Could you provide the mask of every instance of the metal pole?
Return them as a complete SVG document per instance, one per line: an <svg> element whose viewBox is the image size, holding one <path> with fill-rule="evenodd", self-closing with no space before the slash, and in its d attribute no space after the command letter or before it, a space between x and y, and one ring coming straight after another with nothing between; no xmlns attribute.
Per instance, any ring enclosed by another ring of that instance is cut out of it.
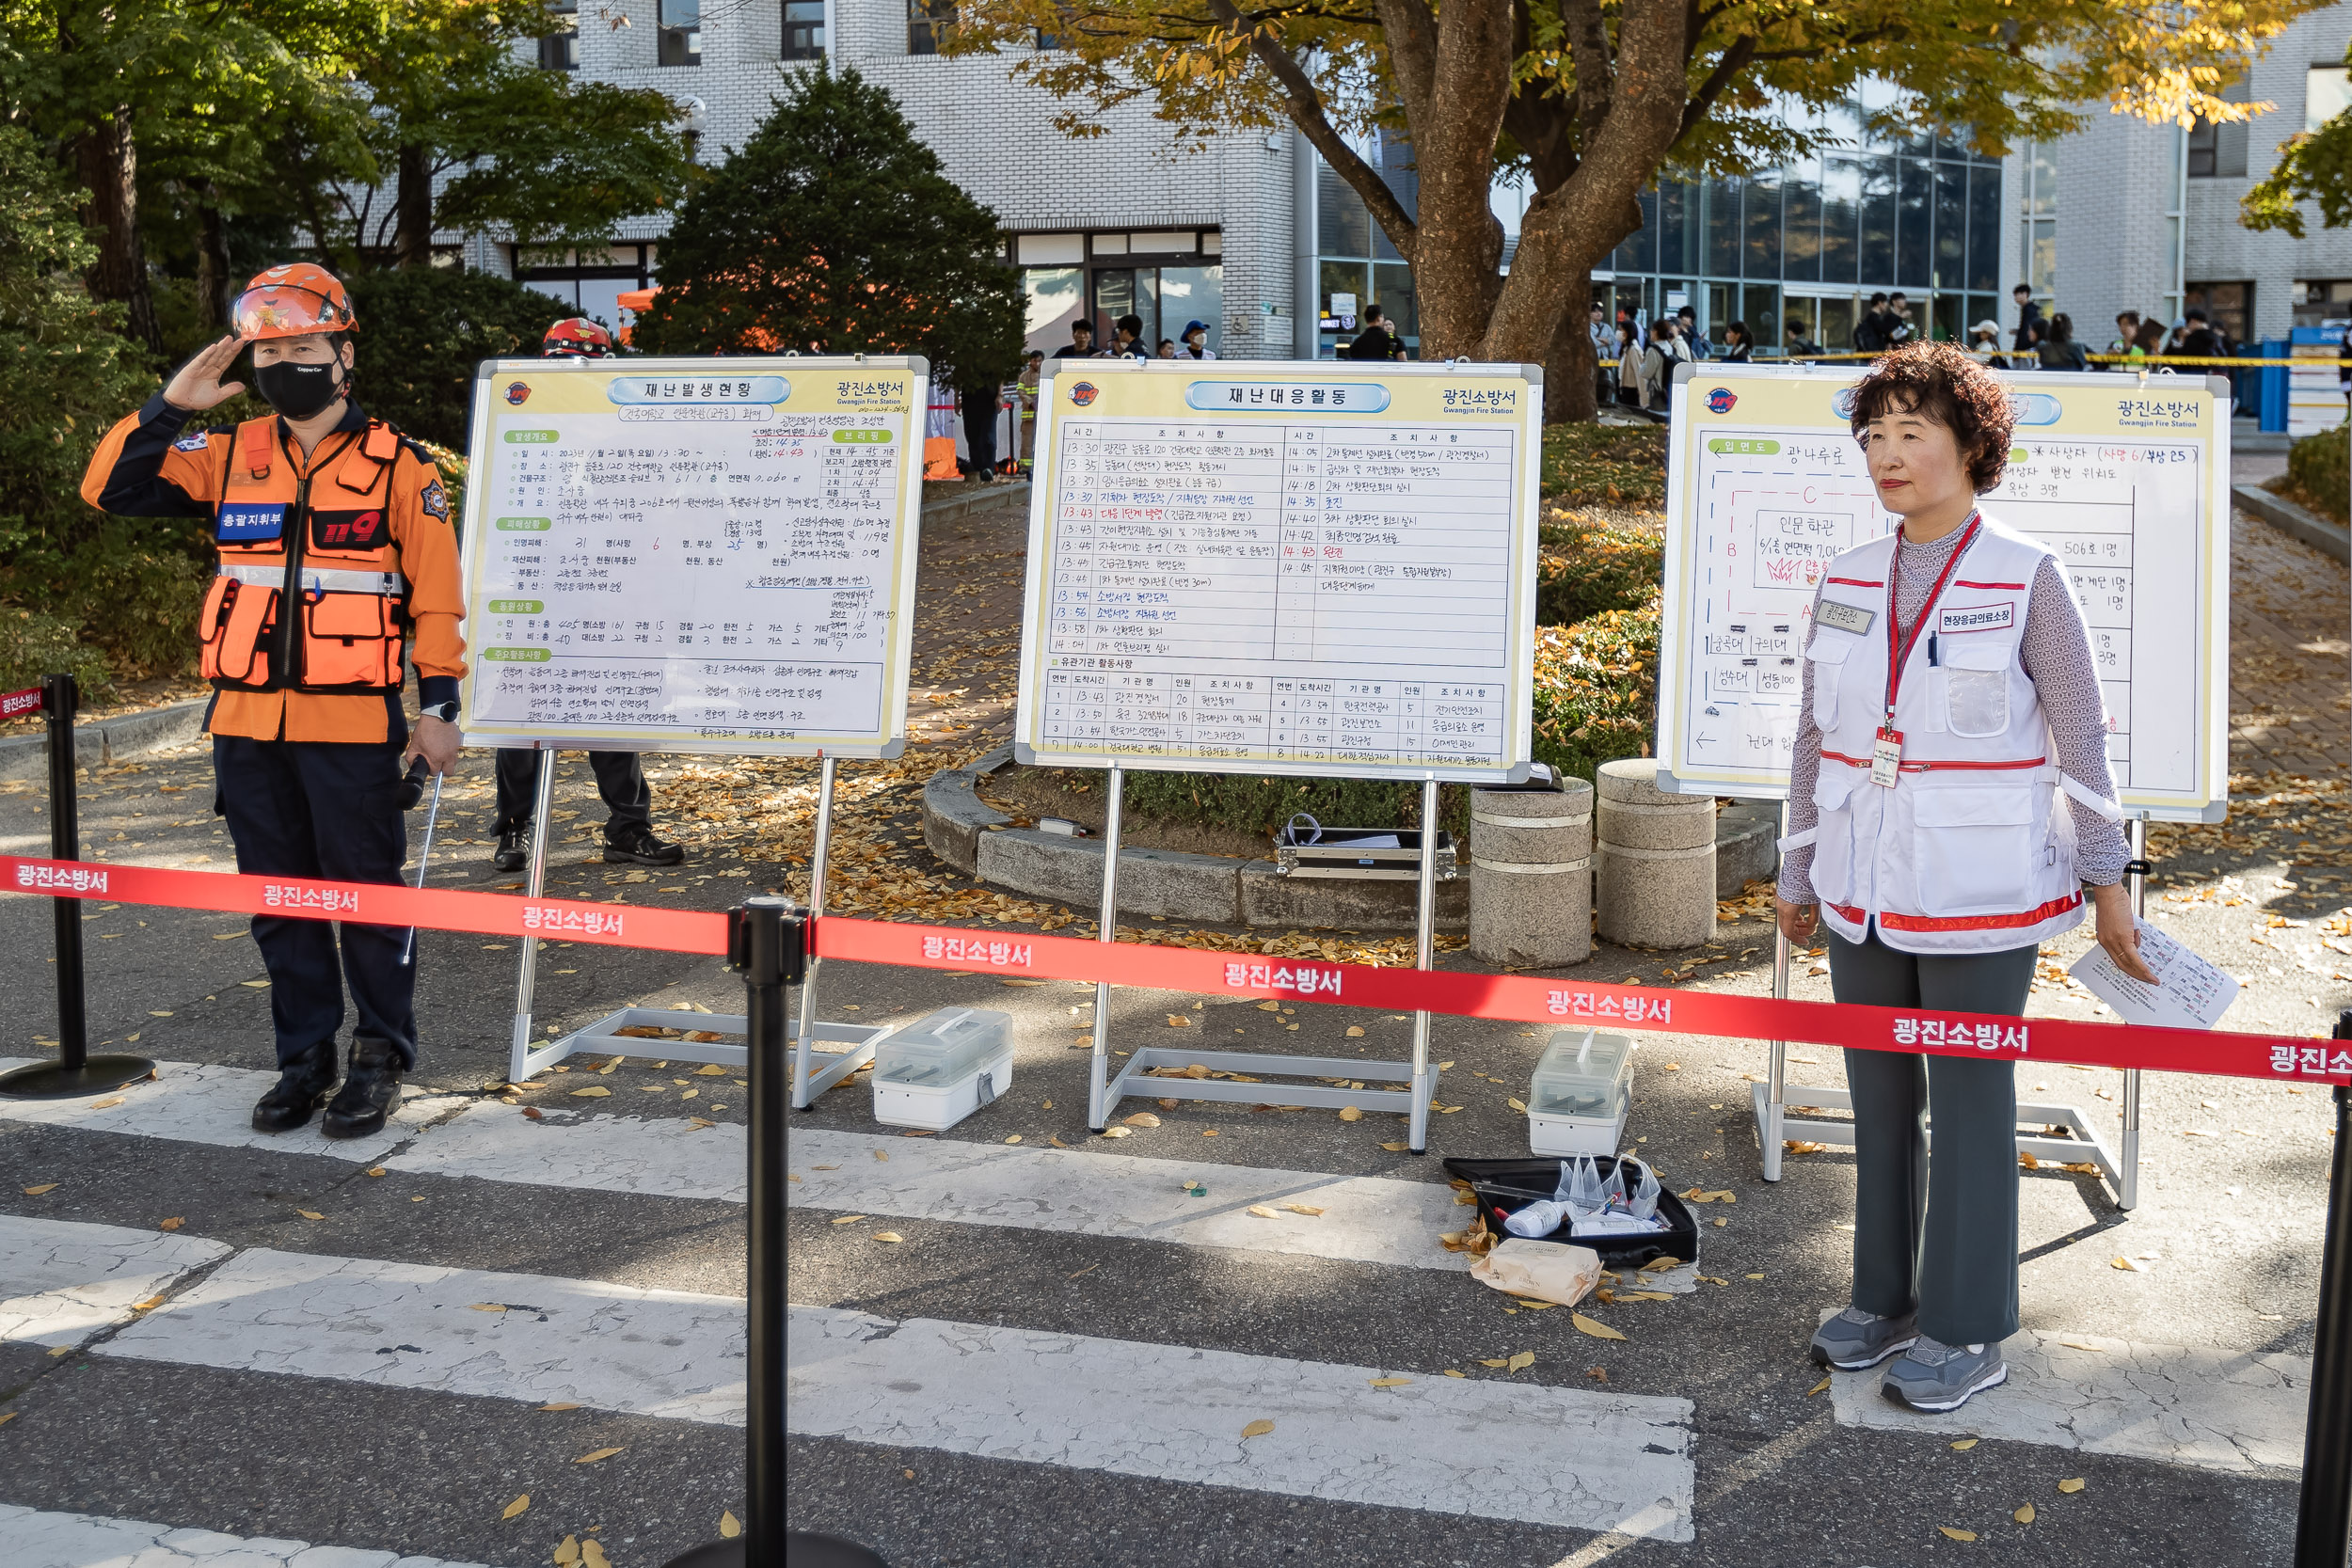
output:
<svg viewBox="0 0 2352 1568"><path fill-rule="evenodd" d="M539 947L537 937L526 935L521 942L515 1019L512 1037L510 1080L520 1080L527 1072L527 1057L532 1049L535 986L535 964ZM527 881L527 899L536 899L543 895L556 752L545 749L537 751L538 768L534 795L532 850Z"/></svg>
<svg viewBox="0 0 2352 1568"><path fill-rule="evenodd" d="M2346 1568L2348 1530L2352 1530L2352 1249L2344 1233L2346 1214L2352 1208L2352 1091L2340 1085L2333 1092L2336 1117L2302 1475L2294 1568ZM2341 1013L2332 1036L2338 1040L2352 1038L2352 1010Z"/></svg>
<svg viewBox="0 0 2352 1568"><path fill-rule="evenodd" d="M1432 969L1434 955L1435 869L1437 847L1438 784L1433 776L1426 776L1422 788L1416 963L1422 972ZM1427 1080L1431 1015L1426 1009L1416 1012L1412 1053L1411 1104L1408 1127L1408 1150L1419 1156L1426 1152L1429 1092Z"/></svg>
<svg viewBox="0 0 2352 1568"><path fill-rule="evenodd" d="M59 1053L57 1061L32 1064L0 1077L0 1094L26 1098L63 1098L114 1089L151 1075L154 1062L129 1054L107 1054L93 1059L88 1055L81 899L58 897L53 899ZM80 861L74 722L79 709L76 677L68 673L44 676L42 705L46 713L52 859Z"/></svg>
<svg viewBox="0 0 2352 1568"><path fill-rule="evenodd" d="M1787 1041L1776 1039L1769 1043L1766 1103L1759 1135L1762 1180L1776 1183L1782 1177L1787 1068ZM1787 1001L1790 988L1792 945L1787 935L1780 930L1776 904L1774 921L1773 998ZM1780 837L1788 836L1788 802L1784 799L1780 810Z"/></svg>
<svg viewBox="0 0 2352 1568"><path fill-rule="evenodd" d="M1116 942L1116 889L1122 818L1123 768L1114 763L1108 769L1104 855L1098 941L1107 943ZM1096 982L1089 1071L1089 1126L1098 1135L1105 1130L1107 1110L1107 1027L1110 1000L1110 984Z"/></svg>
<svg viewBox="0 0 2352 1568"><path fill-rule="evenodd" d="M836 758L823 755L820 765L819 793L811 851L808 911L812 916L821 916L824 908L825 879L834 787ZM809 1089L811 1057L816 1023L816 979L819 959L809 958L799 999L798 1033L791 1081L791 1103L795 1109L810 1109L814 1101Z"/></svg>
<svg viewBox="0 0 2352 1568"><path fill-rule="evenodd" d="M434 792L420 858L420 866L416 887L421 889L425 886L432 848L446 774L436 774L434 782ZM401 963L405 968L413 965L417 928L411 926L405 940Z"/></svg>
<svg viewBox="0 0 2352 1568"><path fill-rule="evenodd" d="M2122 1103L2122 1131L2119 1142L2119 1171L2116 1185L2118 1208L2126 1212L2137 1208L2137 1183L2141 1120L2141 1071L2128 1068L2123 1074ZM2147 818L2144 814L2134 814L2128 821L2128 839L2131 867L2127 878L2130 901L2135 922L2145 920L2145 859Z"/></svg>

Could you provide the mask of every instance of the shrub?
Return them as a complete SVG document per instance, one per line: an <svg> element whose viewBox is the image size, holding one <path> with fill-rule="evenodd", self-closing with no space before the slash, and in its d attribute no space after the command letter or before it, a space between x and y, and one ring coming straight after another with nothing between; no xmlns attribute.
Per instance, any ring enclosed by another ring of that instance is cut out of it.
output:
<svg viewBox="0 0 2352 1568"><path fill-rule="evenodd" d="M81 700L87 702L112 696L113 677L103 650L84 640L80 626L74 621L22 609L0 610L0 689L16 690L40 685L44 675L71 672L77 679Z"/></svg>
<svg viewBox="0 0 2352 1568"><path fill-rule="evenodd" d="M1560 516L1540 528L1537 567L1536 621L1543 626L1566 626L1610 610L1639 608L1659 592L1663 571L1663 534L1661 529L1586 516Z"/></svg>
<svg viewBox="0 0 2352 1568"><path fill-rule="evenodd" d="M2341 523L2352 519L2352 438L2342 425L2295 441L2290 448L2286 479L2291 489L2300 492L2302 498Z"/></svg>
<svg viewBox="0 0 2352 1568"><path fill-rule="evenodd" d="M1660 621L1658 598L1640 608L1610 611L1570 627L1538 628L1533 714L1533 748L1535 757L1563 772L1591 780L1599 763L1623 757L1650 755L1653 750Z"/></svg>
<svg viewBox="0 0 2352 1568"><path fill-rule="evenodd" d="M1548 425L1544 428L1540 467L1541 486L1549 504L1560 506L1615 504L1655 510L1665 505L1666 428L1655 425L1619 426L1579 421Z"/></svg>
<svg viewBox="0 0 2352 1568"><path fill-rule="evenodd" d="M548 325L577 313L561 300L494 275L437 267L364 273L347 280L358 320L355 397L370 413L388 420L407 435L463 451L467 446L476 364L484 359L535 356Z"/></svg>
<svg viewBox="0 0 2352 1568"><path fill-rule="evenodd" d="M1328 827L1418 829L1420 814L1419 784L1371 780L1319 780L1240 775L1130 771L1125 777L1122 798L1124 811L1164 821L1211 823L1264 833L1270 837L1295 814L1303 813ZM1440 791L1440 822L1458 835L1467 830L1466 790L1449 785Z"/></svg>

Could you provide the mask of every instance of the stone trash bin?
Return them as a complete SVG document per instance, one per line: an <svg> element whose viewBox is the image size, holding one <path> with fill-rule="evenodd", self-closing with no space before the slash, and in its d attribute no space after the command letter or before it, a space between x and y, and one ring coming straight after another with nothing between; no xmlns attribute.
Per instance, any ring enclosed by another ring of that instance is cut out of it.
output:
<svg viewBox="0 0 2352 1568"><path fill-rule="evenodd" d="M1716 913L1716 811L1712 796L1664 793L1656 786L1657 759L1642 758L1605 762L1597 771L1595 862L1598 935L1622 945L1660 948L1688 947L1713 941Z"/></svg>
<svg viewBox="0 0 2352 1568"><path fill-rule="evenodd" d="M1470 946L1474 957L1486 964L1521 968L1551 968L1581 962L1591 952L1593 790L1584 781L1571 778L1561 784L1473 789L1470 794Z"/></svg>

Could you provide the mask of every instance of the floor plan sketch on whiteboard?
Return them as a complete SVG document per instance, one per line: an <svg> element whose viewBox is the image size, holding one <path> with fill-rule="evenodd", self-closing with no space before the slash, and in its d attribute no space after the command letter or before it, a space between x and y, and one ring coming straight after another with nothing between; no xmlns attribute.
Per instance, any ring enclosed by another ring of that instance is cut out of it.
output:
<svg viewBox="0 0 2352 1568"><path fill-rule="evenodd" d="M1798 715L1803 655L1811 602L1831 560L1885 531L1892 519L1877 507L1856 443L1815 431L1791 430L1711 437L1698 444L1690 480L1696 491L1690 606L1698 622L1700 657L1688 687L1684 718L1692 759L1710 765L1784 772L1788 766Z"/></svg>

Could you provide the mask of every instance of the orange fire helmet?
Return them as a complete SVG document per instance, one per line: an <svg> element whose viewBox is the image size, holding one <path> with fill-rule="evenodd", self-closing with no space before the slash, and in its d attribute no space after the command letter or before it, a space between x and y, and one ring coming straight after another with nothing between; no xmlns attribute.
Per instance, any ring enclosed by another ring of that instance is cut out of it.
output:
<svg viewBox="0 0 2352 1568"><path fill-rule="evenodd" d="M234 302L230 315L238 337L248 340L274 339L350 331L356 324L347 290L330 272L310 262L294 262L273 267L255 277Z"/></svg>
<svg viewBox="0 0 2352 1568"><path fill-rule="evenodd" d="M605 327L585 317L575 317L557 322L548 328L543 340L542 356L548 357L605 357L614 353L613 338Z"/></svg>

